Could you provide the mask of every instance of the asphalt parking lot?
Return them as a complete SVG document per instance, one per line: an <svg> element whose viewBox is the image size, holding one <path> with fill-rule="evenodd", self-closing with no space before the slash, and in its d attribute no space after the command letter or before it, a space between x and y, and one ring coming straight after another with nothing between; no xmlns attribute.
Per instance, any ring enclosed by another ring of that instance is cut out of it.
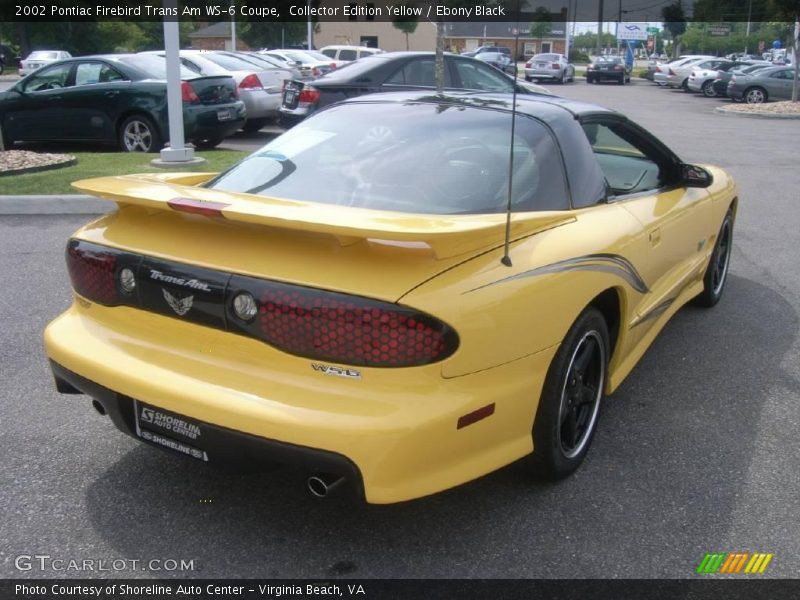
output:
<svg viewBox="0 0 800 600"><path fill-rule="evenodd" d="M576 476L554 485L532 482L522 461L467 485L424 499L392 506L363 506L343 493L322 501L309 496L304 485L306 473L279 466L263 471L232 472L208 468L143 446L118 432L81 397L58 395L53 388L40 340L44 325L68 305L70 292L63 261L65 239L88 218L80 216L0 216L1 314L0 339L0 450L3 456L0 500L4 509L0 577L88 576L87 572L17 569L18 555L46 554L58 559L134 559L139 566L94 575L142 577L525 577L691 577L706 552L754 551L775 553L766 576L797 577L800 570L800 346L798 342L800 195L798 156L800 121L772 121L720 115L712 110L722 102L641 82L625 86L578 83L548 86L553 92L618 109L656 134L687 161L713 163L728 169L740 185L740 205L730 277L722 302L711 311L688 306L677 314L621 388L605 404L591 453ZM225 142L225 148L256 149L272 135L267 129L254 136L239 135ZM194 560L188 571L141 571L147 560Z"/></svg>

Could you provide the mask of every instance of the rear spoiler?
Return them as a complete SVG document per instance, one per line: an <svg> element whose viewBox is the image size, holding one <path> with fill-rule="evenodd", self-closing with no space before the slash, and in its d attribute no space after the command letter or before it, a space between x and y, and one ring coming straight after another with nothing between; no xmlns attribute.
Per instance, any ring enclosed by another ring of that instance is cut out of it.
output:
<svg viewBox="0 0 800 600"><path fill-rule="evenodd" d="M98 178L77 181L71 185L84 193L117 203L120 207L135 206L159 210L173 210L223 218L230 221L284 229L323 234L334 237L343 246L365 241L405 247L429 247L438 258L447 258L468 252L495 247L504 242L506 214L454 215L410 214L266 197L243 193L224 192L196 186L217 174L210 173L130 175ZM575 217L571 213L552 211L515 213L511 221L511 240L518 239L574 221Z"/></svg>

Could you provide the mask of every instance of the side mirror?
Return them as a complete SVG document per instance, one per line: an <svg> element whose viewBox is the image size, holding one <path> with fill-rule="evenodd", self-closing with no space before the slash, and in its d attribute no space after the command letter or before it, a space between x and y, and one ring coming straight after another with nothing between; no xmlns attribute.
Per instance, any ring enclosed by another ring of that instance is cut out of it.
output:
<svg viewBox="0 0 800 600"><path fill-rule="evenodd" d="M713 183L713 177L709 172L703 168L695 165L683 164L681 167L681 173L682 183L688 187L707 188Z"/></svg>

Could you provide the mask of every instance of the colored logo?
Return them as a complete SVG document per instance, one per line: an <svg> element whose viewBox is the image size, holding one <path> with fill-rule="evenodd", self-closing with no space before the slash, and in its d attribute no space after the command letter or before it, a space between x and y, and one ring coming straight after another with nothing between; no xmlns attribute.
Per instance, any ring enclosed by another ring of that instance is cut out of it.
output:
<svg viewBox="0 0 800 600"><path fill-rule="evenodd" d="M695 571L699 574L760 574L764 572L774 555L771 553L754 553L743 552L739 553L707 553Z"/></svg>

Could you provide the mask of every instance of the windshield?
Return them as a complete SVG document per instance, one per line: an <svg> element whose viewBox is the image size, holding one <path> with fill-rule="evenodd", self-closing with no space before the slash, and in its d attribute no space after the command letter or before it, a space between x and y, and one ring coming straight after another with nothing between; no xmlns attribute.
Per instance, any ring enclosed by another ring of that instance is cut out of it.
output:
<svg viewBox="0 0 800 600"><path fill-rule="evenodd" d="M350 103L327 109L290 130L207 184L212 189L327 204L411 213L456 214L504 212L508 201L509 143L511 115L505 112L445 104ZM513 209L517 211L566 209L568 203L560 152L548 130L531 118L517 116L514 149Z"/></svg>
<svg viewBox="0 0 800 600"><path fill-rule="evenodd" d="M53 51L35 51L29 55L27 60L54 60L58 58L58 53Z"/></svg>

